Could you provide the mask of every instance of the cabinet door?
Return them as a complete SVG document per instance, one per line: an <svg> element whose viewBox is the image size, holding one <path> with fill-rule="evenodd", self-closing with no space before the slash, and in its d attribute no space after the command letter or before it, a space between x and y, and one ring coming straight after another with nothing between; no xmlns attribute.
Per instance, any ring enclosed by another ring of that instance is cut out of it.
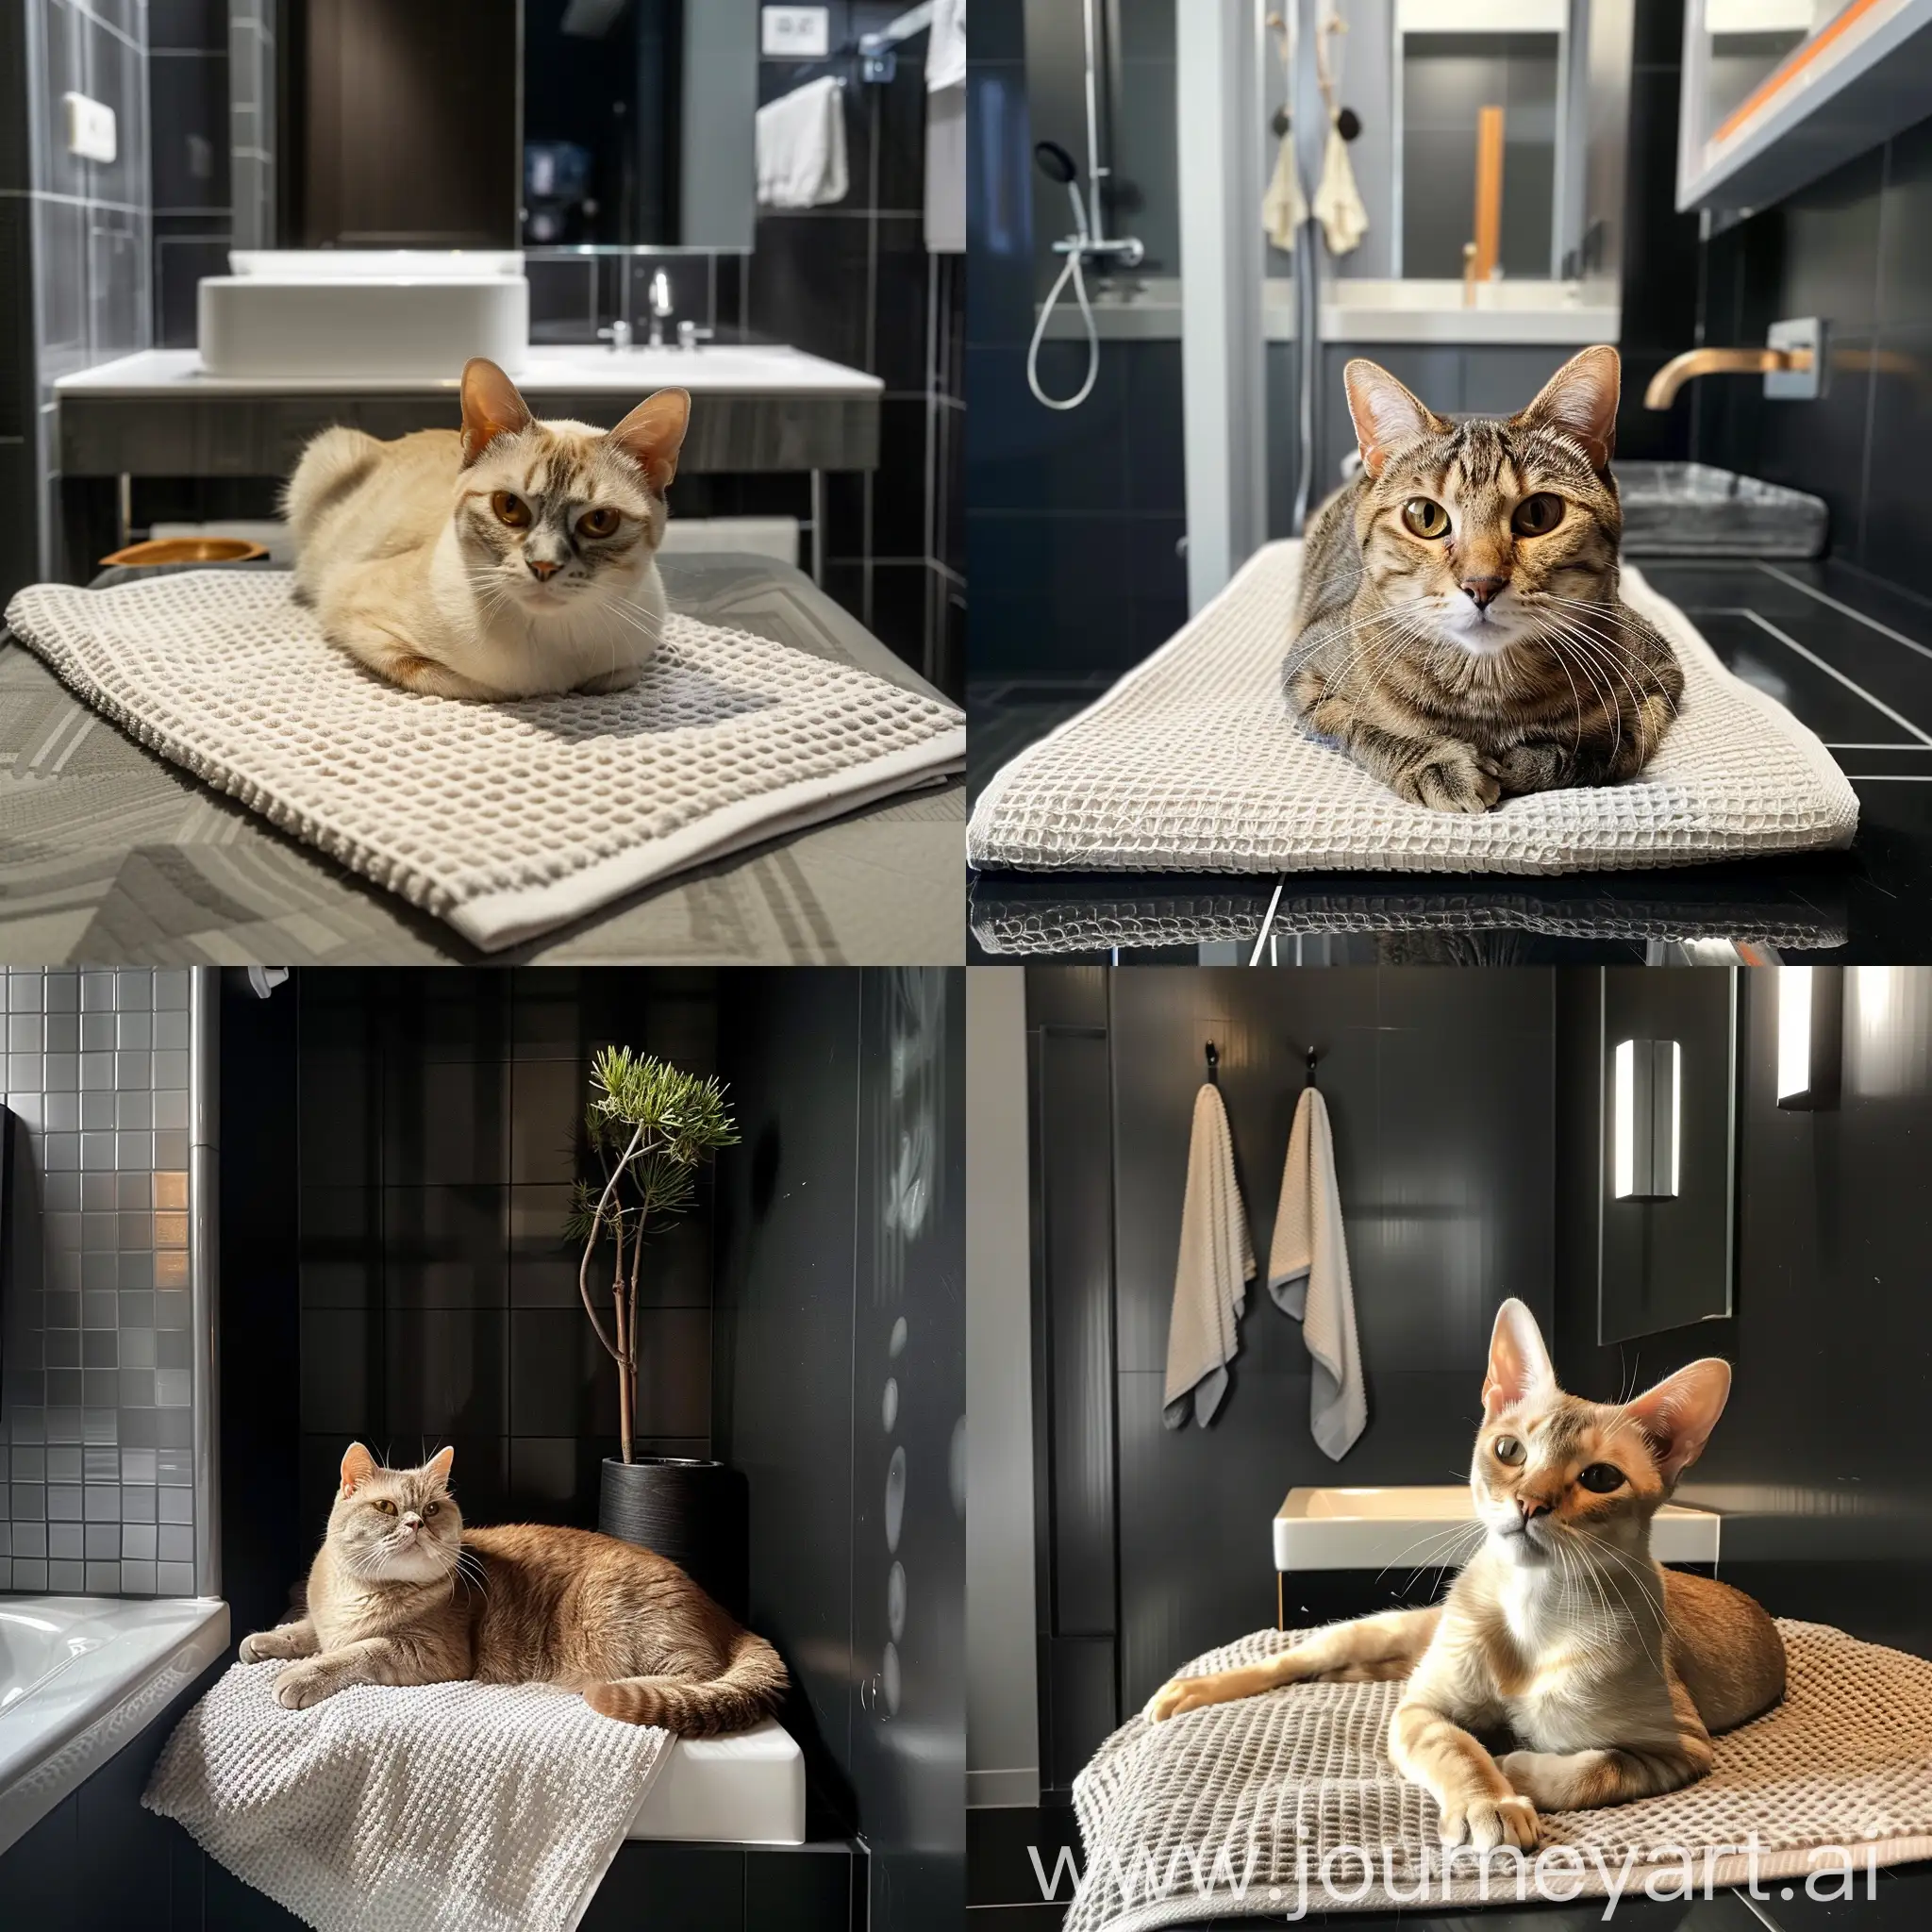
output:
<svg viewBox="0 0 1932 1932"><path fill-rule="evenodd" d="M863 998L854 1357L854 1778L870 1860L874 1932L958 1924L963 1918L964 1398L963 1210L964 985L960 971L868 973Z"/></svg>

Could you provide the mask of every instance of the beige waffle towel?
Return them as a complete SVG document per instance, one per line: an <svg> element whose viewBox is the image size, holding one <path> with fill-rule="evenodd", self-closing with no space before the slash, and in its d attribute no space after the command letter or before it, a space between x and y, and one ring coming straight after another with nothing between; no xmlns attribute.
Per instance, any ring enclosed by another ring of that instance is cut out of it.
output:
<svg viewBox="0 0 1932 1932"><path fill-rule="evenodd" d="M1324 1095L1308 1086L1298 1103L1291 1129L1269 1261L1268 1289L1278 1307L1303 1324L1304 1341L1312 1359L1310 1426L1316 1442L1330 1458L1340 1460L1361 1434L1367 1421L1367 1403L1357 1343L1351 1278L1334 1162L1333 1139Z"/></svg>
<svg viewBox="0 0 1932 1932"><path fill-rule="evenodd" d="M1849 1857L1862 1906L1867 1857L1877 1867L1932 1857L1932 1663L1820 1625L1779 1620L1788 1656L1788 1696L1773 1712L1716 1740L1712 1774L1678 1791L1617 1807L1542 1816L1542 1864L1492 1853L1487 1880L1466 1850L1445 1873L1435 1800L1394 1772L1384 1743L1401 1683L1303 1685L1207 1708L1153 1726L1138 1716L1103 1743L1074 1785L1084 1872L1063 1932L1127 1932L1254 1912L1275 1920L1341 1907L1386 1911L1398 1905L1434 1924L1433 1907L1619 1895L1622 1924L1653 1873L1667 1899L1689 1859L1696 1892L1751 1879L1749 1839L1757 1835L1756 1878L1797 1884L1816 1873L1820 1897L1842 1896L1837 1877ZM1304 1634L1263 1631L1181 1666L1187 1675L1255 1662L1299 1643Z"/></svg>
<svg viewBox="0 0 1932 1932"><path fill-rule="evenodd" d="M1168 1428L1178 1428L1187 1422L1191 1401L1194 1419L1204 1428L1212 1419L1227 1389L1226 1366L1239 1349L1238 1321L1245 1304L1245 1288L1256 1273L1256 1259L1234 1165L1231 1133L1218 1086L1203 1084L1195 1103L1169 1340L1163 1416Z"/></svg>

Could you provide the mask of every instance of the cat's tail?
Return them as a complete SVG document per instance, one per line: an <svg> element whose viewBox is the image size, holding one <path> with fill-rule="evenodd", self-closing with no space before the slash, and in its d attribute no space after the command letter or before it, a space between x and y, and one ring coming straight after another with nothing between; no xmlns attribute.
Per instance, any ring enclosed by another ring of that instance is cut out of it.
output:
<svg viewBox="0 0 1932 1932"><path fill-rule="evenodd" d="M709 1681L660 1676L627 1678L591 1687L584 1692L586 1700L598 1713L626 1723L660 1726L683 1737L719 1736L748 1729L774 1711L789 1683L785 1667L770 1642L747 1630L739 1632L724 1673Z"/></svg>
<svg viewBox="0 0 1932 1932"><path fill-rule="evenodd" d="M281 508L300 548L325 511L341 501L372 474L383 451L382 443L361 430L335 425L315 436L305 449L294 471L281 492Z"/></svg>

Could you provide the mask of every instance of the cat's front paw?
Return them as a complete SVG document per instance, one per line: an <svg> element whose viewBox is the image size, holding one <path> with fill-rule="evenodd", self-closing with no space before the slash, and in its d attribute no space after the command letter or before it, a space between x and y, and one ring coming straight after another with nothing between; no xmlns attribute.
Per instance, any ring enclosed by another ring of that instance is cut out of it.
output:
<svg viewBox="0 0 1932 1932"><path fill-rule="evenodd" d="M1553 744L1517 744L1503 752L1495 760L1495 770L1505 791L1512 796L1559 788L1568 782L1572 761L1566 748Z"/></svg>
<svg viewBox="0 0 1932 1932"><path fill-rule="evenodd" d="M632 664L599 675L588 680L576 687L577 693L593 695L611 694L630 689L637 683L641 674L641 665Z"/></svg>
<svg viewBox="0 0 1932 1932"><path fill-rule="evenodd" d="M1494 763L1468 745L1452 741L1437 747L1425 759L1404 774L1393 788L1406 799L1438 811L1481 813L1495 806L1502 794L1502 785Z"/></svg>
<svg viewBox="0 0 1932 1932"><path fill-rule="evenodd" d="M1518 1749L1497 1757L1498 1768L1516 1791L1544 1811L1561 1811L1580 1807L1585 1802L1586 1774L1601 1758L1602 1754L1565 1755Z"/></svg>
<svg viewBox="0 0 1932 1932"><path fill-rule="evenodd" d="M313 1663L297 1663L277 1676L275 1688L275 1701L284 1707L293 1709L308 1708L333 1694L334 1688L326 1672Z"/></svg>
<svg viewBox="0 0 1932 1932"><path fill-rule="evenodd" d="M1525 1851L1538 1843L1539 1826L1536 1809L1529 1799L1517 1793L1499 1798L1478 1791L1465 1797L1453 1798L1442 1803L1440 1834L1441 1844L1452 1848L1467 1841L1478 1852L1488 1852L1505 1843Z"/></svg>
<svg viewBox="0 0 1932 1932"><path fill-rule="evenodd" d="M262 1641L268 1633L251 1633L242 1639L238 1651L240 1660L246 1665L270 1659L271 1652L264 1647Z"/></svg>
<svg viewBox="0 0 1932 1932"><path fill-rule="evenodd" d="M1222 1700L1213 1694L1212 1679L1203 1677L1175 1677L1162 1686L1145 1707L1143 1715L1149 1723L1159 1723L1191 1710L1203 1707Z"/></svg>

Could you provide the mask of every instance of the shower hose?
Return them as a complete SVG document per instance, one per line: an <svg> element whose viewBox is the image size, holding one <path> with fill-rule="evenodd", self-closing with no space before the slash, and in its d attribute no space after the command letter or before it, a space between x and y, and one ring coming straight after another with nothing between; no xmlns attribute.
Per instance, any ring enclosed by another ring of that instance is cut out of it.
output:
<svg viewBox="0 0 1932 1932"><path fill-rule="evenodd" d="M1028 385L1035 399L1050 409L1065 411L1078 408L1091 394L1098 376L1099 342L1096 322L1084 283L1083 248L1077 245L1070 249L1064 265L1042 306L1029 347L1026 366ZM1070 280L1086 327L1089 348L1087 377L1073 395L1059 400L1047 395L1040 383L1038 369L1040 350L1051 317Z"/></svg>

